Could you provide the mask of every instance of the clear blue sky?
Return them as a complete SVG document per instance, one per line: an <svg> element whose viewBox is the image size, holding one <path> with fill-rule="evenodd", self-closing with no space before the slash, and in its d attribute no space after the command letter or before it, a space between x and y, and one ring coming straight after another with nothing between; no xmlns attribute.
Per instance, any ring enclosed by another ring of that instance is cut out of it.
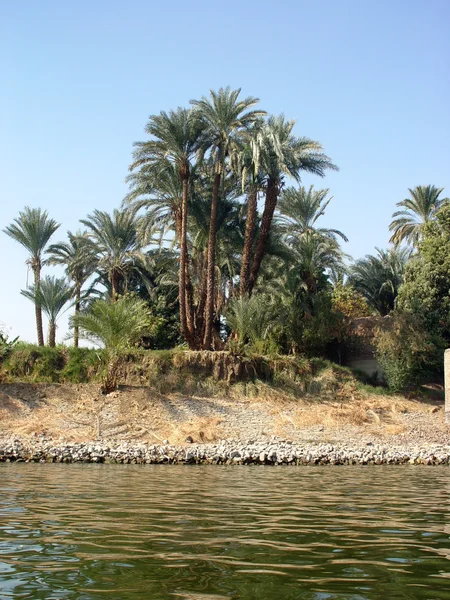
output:
<svg viewBox="0 0 450 600"><path fill-rule="evenodd" d="M304 183L329 188L334 197L323 223L345 231L350 240L344 249L356 258L388 245L388 226L396 202L407 196L407 188L430 183L444 188L450 196L450 0L330 0L230 1L154 2L146 0L38 1L21 2L3 2L0 11L0 59L2 83L0 98L0 229L5 228L25 205L44 208L63 225L53 240L63 239L67 229L76 230L79 220L96 208L110 210L119 206L126 191L125 179L133 141L145 139L143 128L150 114L182 105L222 86L242 87L244 94L260 97L262 108L297 120L296 132L320 141L341 170L322 179L305 176ZM35 341L33 306L19 294L26 282L26 252L1 232L0 237L1 269L0 319L13 335ZM57 334L60 340L67 329L63 318Z"/></svg>

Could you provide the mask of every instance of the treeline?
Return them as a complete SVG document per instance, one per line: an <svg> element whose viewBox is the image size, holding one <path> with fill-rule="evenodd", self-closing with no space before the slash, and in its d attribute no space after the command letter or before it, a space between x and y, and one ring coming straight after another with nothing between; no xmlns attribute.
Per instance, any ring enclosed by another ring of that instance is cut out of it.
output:
<svg viewBox="0 0 450 600"><path fill-rule="evenodd" d="M321 227L320 220L332 199L328 189L301 186L301 177L304 172L322 177L335 166L318 141L296 135L293 121L260 111L256 97L241 98L239 90L223 89L192 102L191 106L151 116L146 126L147 140L135 143L129 176L129 192L120 208L110 213L97 210L80 221L84 229L68 233L65 242L51 243L59 226L44 210L26 207L4 231L27 249L35 283L21 293L35 304L38 345L44 345L42 311L49 321L48 345L55 346L56 319L67 306L74 304L73 343L77 347L81 336L119 350L138 343L150 348L170 348L184 342L190 349L227 349L237 352L322 355L338 361L355 317L393 314L395 325L377 336L378 357L393 388L419 376L425 367L436 368L436 357L450 336L449 202L435 186L420 186L409 190L409 197L399 202L391 224L392 246L352 263L341 247L347 238L342 231ZM64 279L40 273L48 265L62 265L67 275ZM393 365L401 344L407 344L408 363Z"/></svg>

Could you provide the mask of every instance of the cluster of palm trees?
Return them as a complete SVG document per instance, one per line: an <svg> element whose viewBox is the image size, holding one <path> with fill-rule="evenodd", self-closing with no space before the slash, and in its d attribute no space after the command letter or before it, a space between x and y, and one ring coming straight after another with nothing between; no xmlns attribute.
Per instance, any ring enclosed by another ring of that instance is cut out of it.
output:
<svg viewBox="0 0 450 600"><path fill-rule="evenodd" d="M388 250L376 249L376 255L369 255L355 262L349 270L349 277L348 282L356 288L367 300L376 313L386 315L394 309L396 297L403 280L406 264L420 249L420 245L426 225L435 219L437 213L444 204L450 202L449 198L441 197L445 188L438 188L432 185L425 186L421 185L409 190L409 197L397 203L400 210L394 212L389 229L392 233L390 240L392 245Z"/></svg>
<svg viewBox="0 0 450 600"><path fill-rule="evenodd" d="M106 294L114 300L126 291L129 279L135 271L139 274L142 281L147 282L143 267L147 259L138 240L138 223L136 218L128 212L114 210L112 215L101 211L96 211L81 222L85 225L86 230L73 233L69 231L67 241L54 244L49 244L51 238L59 226L44 210L26 207L19 215L12 224L5 228L5 233L21 244L30 253L27 263L33 272L35 283L21 293L35 304L38 345L44 345L44 336L42 318L42 311L46 314L49 323L48 338L48 345L54 347L56 342L56 321L65 308L73 304L77 316L82 309L82 304L102 296L97 284L103 284ZM41 279L41 269L47 265L59 265L64 266L66 277L45 276ZM74 346L79 347L79 328L77 319L74 319Z"/></svg>
<svg viewBox="0 0 450 600"><path fill-rule="evenodd" d="M159 306L159 298L172 298L170 309L178 313L180 337L192 349L219 349L229 340L265 338L278 327L277 339L284 349L301 348L305 323L312 323L324 311L335 283L352 285L378 314L386 314L393 308L407 260L420 241L423 224L432 219L444 201L441 188L420 186L410 190L410 197L399 203L391 225L393 247L348 265L349 259L340 246L348 239L340 230L321 228L319 222L332 198L327 190L300 186L303 171L323 177L328 169L336 169L319 142L294 134L294 122L281 115L272 116L257 108L258 98L242 98L239 90L223 88L185 107L151 116L145 129L149 139L135 144L128 182L131 188L120 209L109 213L97 210L80 221L84 230L69 234L65 242L49 244L59 225L41 209L25 208L5 232L27 249L35 281L23 294L35 304L38 344L44 345L42 310L49 320L49 345L55 345L56 321L60 312L73 303L77 316L103 295L113 303L128 292L135 292L152 307ZM66 278L41 277L41 269L47 264L64 266ZM74 345L78 347L80 319L74 318Z"/></svg>
<svg viewBox="0 0 450 600"><path fill-rule="evenodd" d="M220 333L221 314L224 304L237 294L250 296L255 288L269 244L275 210L287 176L299 181L301 172L306 171L323 176L327 169L336 169L317 141L293 135L294 122L279 116L267 116L265 111L254 108L259 101L254 97L240 98L240 90L225 88L191 103L191 108L182 108L150 117L146 130L151 139L136 143L130 178L131 191L126 200L128 207L133 211L146 210L147 224L144 229L149 233L158 228L158 234L170 230L179 249L178 294L181 332L189 347L194 349L218 347L222 344ZM258 200L264 198L262 216L258 216Z"/></svg>

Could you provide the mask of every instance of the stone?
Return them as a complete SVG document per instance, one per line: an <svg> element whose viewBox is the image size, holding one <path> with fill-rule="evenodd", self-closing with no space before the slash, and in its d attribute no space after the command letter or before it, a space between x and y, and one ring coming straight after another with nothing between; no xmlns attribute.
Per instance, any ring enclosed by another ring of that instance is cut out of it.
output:
<svg viewBox="0 0 450 600"><path fill-rule="evenodd" d="M446 349L444 355L444 376L445 398L445 420L446 424L450 424L450 349Z"/></svg>

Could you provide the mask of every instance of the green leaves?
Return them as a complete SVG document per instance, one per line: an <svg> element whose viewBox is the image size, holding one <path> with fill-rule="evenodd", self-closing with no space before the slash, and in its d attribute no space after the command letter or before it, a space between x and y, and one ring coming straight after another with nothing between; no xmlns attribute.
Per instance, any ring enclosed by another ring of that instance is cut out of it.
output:
<svg viewBox="0 0 450 600"><path fill-rule="evenodd" d="M350 270L350 281L356 289L364 296L371 307L384 316L393 310L398 292L403 280L406 264L412 253L407 249L402 249L394 247L388 250L381 250L377 248L377 255L368 255L364 258L356 261Z"/></svg>
<svg viewBox="0 0 450 600"><path fill-rule="evenodd" d="M274 320L275 314L267 296L261 295L254 295L250 297L244 296L234 299L229 308L227 315L227 322L231 328L239 337L239 341L243 344L249 342L253 344L267 340L275 324Z"/></svg>
<svg viewBox="0 0 450 600"><path fill-rule="evenodd" d="M94 271L96 263L95 258L95 247L86 232L78 232L74 234L68 231L68 242L62 242L50 246L47 251L49 264L65 266L67 276L80 288Z"/></svg>
<svg viewBox="0 0 450 600"><path fill-rule="evenodd" d="M107 351L117 353L123 352L133 347L147 334L151 333L154 328L158 326L158 322L153 316L144 301L131 294L126 295L118 298L115 303L108 300L96 300L87 312L74 316L73 323L79 326L81 337L94 343L105 347Z"/></svg>
<svg viewBox="0 0 450 600"><path fill-rule="evenodd" d="M449 198L439 198L445 188L437 188L432 185L426 186L417 186L413 189L409 188L410 197L396 204L403 209L392 214L393 220L388 229L393 232L390 241L391 243L400 244L404 242L410 245L417 247L423 234L424 225L435 218L437 212L445 202L449 202Z"/></svg>
<svg viewBox="0 0 450 600"><path fill-rule="evenodd" d="M408 264L405 274L405 281L399 292L397 306L401 310L420 315L430 331L439 332L450 341L450 205L445 203L436 215L436 220L427 224L424 230L423 238L419 245L419 253Z"/></svg>
<svg viewBox="0 0 450 600"><path fill-rule="evenodd" d="M48 242L55 231L59 228L59 224L54 220L49 218L47 212L39 208L35 208L25 207L23 211L19 212L19 217L15 219L13 223L6 227L4 231L7 235L22 245L30 254L30 261L32 268L35 263L41 265L41 256Z"/></svg>
<svg viewBox="0 0 450 600"><path fill-rule="evenodd" d="M32 285L29 289L21 291L21 294L33 302L39 304L51 323L55 323L62 310L71 299L73 295L73 290L69 283L65 279L46 275L40 282L38 290Z"/></svg>
<svg viewBox="0 0 450 600"><path fill-rule="evenodd" d="M19 340L19 337L13 338L15 339L10 340L8 335L1 330L0 331L0 362L6 358L11 352L17 344Z"/></svg>
<svg viewBox="0 0 450 600"><path fill-rule="evenodd" d="M390 389L395 392L403 392L415 388L420 383L425 380L428 372L438 371L441 367L444 348L442 341L439 337L430 333L419 315L405 312L395 312L387 328L377 330L375 334L375 341L376 356L383 370L383 374Z"/></svg>
<svg viewBox="0 0 450 600"><path fill-rule="evenodd" d="M132 211L126 209L122 210L113 209L112 215L104 211L96 210L80 222L88 228L94 254L96 258L96 270L100 273L105 273L111 286L113 297L127 291L128 278L133 270L144 274L145 256L142 251L143 241L139 233L139 221Z"/></svg>
<svg viewBox="0 0 450 600"><path fill-rule="evenodd" d="M290 187L283 190L279 202L278 208L281 214L279 221L282 225L284 234L289 238L291 237L295 240L296 237L310 231L316 231L326 237L335 239L339 236L343 241L348 241L347 237L340 231L333 229L317 228L316 223L320 217L322 217L332 198L328 197L329 189L315 190L313 184L307 189L302 186L299 188Z"/></svg>

